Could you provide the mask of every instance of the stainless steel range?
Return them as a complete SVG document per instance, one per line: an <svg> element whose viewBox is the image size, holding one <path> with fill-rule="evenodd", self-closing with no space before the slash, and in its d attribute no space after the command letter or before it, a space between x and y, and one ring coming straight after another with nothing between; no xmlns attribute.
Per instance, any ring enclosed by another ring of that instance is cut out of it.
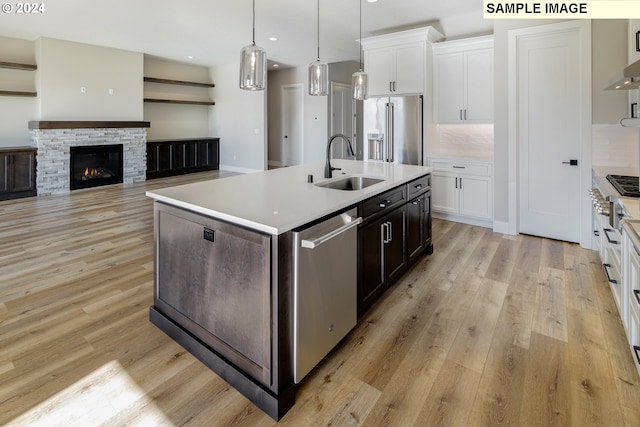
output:
<svg viewBox="0 0 640 427"><path fill-rule="evenodd" d="M606 176L607 179L620 194L621 196L625 197L629 197L640 198L640 187L639 183L640 181L638 176L616 175L610 175L612 174Z"/></svg>

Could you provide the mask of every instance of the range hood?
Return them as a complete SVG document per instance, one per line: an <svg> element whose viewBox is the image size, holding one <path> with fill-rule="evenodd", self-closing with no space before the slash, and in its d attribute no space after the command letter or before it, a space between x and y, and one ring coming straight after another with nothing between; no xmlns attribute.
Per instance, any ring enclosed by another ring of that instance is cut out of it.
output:
<svg viewBox="0 0 640 427"><path fill-rule="evenodd" d="M624 68L622 72L611 79L609 85L603 90L623 90L636 89L640 87L640 59Z"/></svg>

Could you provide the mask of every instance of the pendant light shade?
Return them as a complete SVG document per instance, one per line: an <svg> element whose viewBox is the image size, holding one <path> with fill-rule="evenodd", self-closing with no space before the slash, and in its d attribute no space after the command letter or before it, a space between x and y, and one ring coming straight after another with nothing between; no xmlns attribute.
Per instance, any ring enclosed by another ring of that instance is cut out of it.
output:
<svg viewBox="0 0 640 427"><path fill-rule="evenodd" d="M239 84L241 89L255 91L260 90L264 90L266 85L267 63L266 51L255 44L255 0L253 0L253 35L252 44L242 48L240 62Z"/></svg>
<svg viewBox="0 0 640 427"><path fill-rule="evenodd" d="M320 17L319 0L317 0L317 33L318 37L317 52L317 60L309 64L309 94L313 96L326 96L328 93L328 84L329 80L328 75L328 64L324 62L320 61Z"/></svg>
<svg viewBox="0 0 640 427"><path fill-rule="evenodd" d="M359 1L360 9L360 37L359 42L360 52L360 69L352 75L352 88L353 92L352 97L356 100L364 100L367 98L368 78L367 74L363 71L362 60L362 42L361 44L362 36L362 0Z"/></svg>
<svg viewBox="0 0 640 427"><path fill-rule="evenodd" d="M367 98L368 78L368 74L361 70L354 73L352 77L353 99L358 100L364 100Z"/></svg>

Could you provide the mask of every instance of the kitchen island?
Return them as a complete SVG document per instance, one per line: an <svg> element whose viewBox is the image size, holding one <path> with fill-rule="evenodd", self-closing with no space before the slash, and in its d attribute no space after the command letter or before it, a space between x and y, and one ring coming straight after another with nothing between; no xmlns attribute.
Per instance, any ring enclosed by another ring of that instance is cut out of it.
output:
<svg viewBox="0 0 640 427"><path fill-rule="evenodd" d="M357 262L352 263L357 283L352 284L354 295L357 287L357 307L353 307L353 317L362 315L389 286L423 253L431 253L430 167L341 160L334 160L334 165L342 169L333 172L333 179L323 179L323 164L309 164L179 186L148 192L154 200L154 235L155 241L154 304L150 309L150 320L274 419L280 419L295 401L294 361L295 309L296 295L294 291L296 234L337 216L357 212L357 222L345 226L354 230L357 224ZM345 177L354 177L364 188L349 190L331 188Z"/></svg>

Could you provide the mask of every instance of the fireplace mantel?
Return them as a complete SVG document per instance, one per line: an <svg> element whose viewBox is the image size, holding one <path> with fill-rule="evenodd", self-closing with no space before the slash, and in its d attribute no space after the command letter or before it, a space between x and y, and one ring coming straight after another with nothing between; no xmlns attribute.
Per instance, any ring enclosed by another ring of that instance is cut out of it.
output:
<svg viewBox="0 0 640 427"><path fill-rule="evenodd" d="M150 122L146 121L29 121L29 129L33 130L40 129L87 129L110 128L146 128L150 127Z"/></svg>

